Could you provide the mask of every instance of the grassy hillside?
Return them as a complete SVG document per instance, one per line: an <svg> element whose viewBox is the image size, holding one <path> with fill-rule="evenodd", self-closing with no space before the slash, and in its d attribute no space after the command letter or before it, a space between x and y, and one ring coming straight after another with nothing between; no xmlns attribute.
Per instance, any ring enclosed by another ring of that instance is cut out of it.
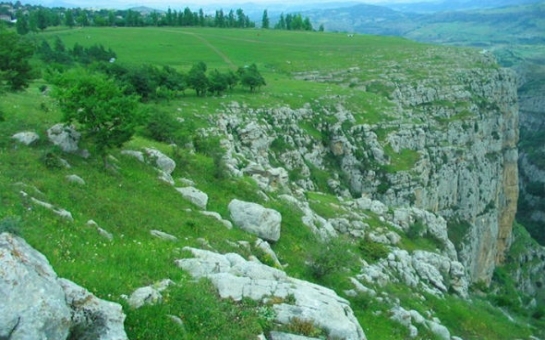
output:
<svg viewBox="0 0 545 340"><path fill-rule="evenodd" d="M38 78L25 92L2 95L2 107L6 121L0 124L0 227L15 229L33 246L46 255L59 275L84 286L99 297L121 303L127 315L126 329L130 339L252 339L268 327L257 303L244 300L238 303L220 300L211 285L205 281L196 282L173 265L173 260L187 255L180 249L186 246L214 249L220 252L238 252L245 257L259 254L258 250L236 247L238 241L254 242L255 237L236 229L229 230L216 220L201 214L170 186L158 180L153 168L114 150L109 160L118 170L105 169L97 156L85 159L73 154L65 154L47 142L46 129L61 120L61 114L54 100L38 90L46 81ZM147 110L176 115L195 128L209 125L207 116L217 114L217 110L234 101L246 104L250 108L288 106L297 108L306 104L333 105L331 98L343 98L360 115L356 118L359 124L389 120L387 98L380 90L364 92L350 86L350 74L338 82L317 83L300 80L293 76L318 70L336 72L359 67L355 83L379 79L385 67L406 67L416 78L425 76L424 64L447 68L458 62L455 56L448 60L448 49L439 59L433 51L437 48L400 39L365 36L349 38L341 34L284 32L255 30L90 28L47 32L39 36L51 40L58 36L70 47L77 42L85 47L98 43L116 50L118 63L166 65L185 71L195 62L204 61L210 69L225 70L252 63L257 63L268 85L256 94L240 88L221 97L197 98L190 89L186 95L173 100L146 104ZM249 178L225 178L218 176L211 150L204 149L194 154L185 149L155 142L138 135L125 148L155 147L174 159L178 163L173 176L178 186L183 178L194 180L198 188L209 195L208 210L216 211L229 220L227 205L233 197L259 203L283 213L282 237L273 247L289 276L315 281L305 261L322 246L301 222L301 212L271 194L269 201L258 193L257 185ZM422 313L432 309L449 328L465 339L484 339L527 338L533 331L526 316L516 316L513 322L480 295L466 302L453 297L442 299L429 296L423 301L415 301L408 287L393 285L386 291ZM376 302L351 298L352 306L369 339L403 339L407 337L407 329L389 319L388 310ZM167 291L162 304L131 310L121 295L166 278L174 280L177 285ZM315 195L312 208L326 216L336 214L336 198L330 195ZM27 148L9 137L20 131L36 131L42 138ZM334 288L340 296L349 285L347 276L333 276L318 282ZM30 196L71 212L74 220L69 221L34 203ZM179 241L167 242L150 237L150 231L156 229L177 236ZM91 219L115 237L111 243L86 224ZM85 180L85 185L70 184L65 177L74 173ZM175 315L184 321L183 329L166 316ZM64 158L72 167L66 169L57 161ZM357 253L357 245L346 243L344 247ZM434 338L425 330L420 330L422 338Z"/></svg>

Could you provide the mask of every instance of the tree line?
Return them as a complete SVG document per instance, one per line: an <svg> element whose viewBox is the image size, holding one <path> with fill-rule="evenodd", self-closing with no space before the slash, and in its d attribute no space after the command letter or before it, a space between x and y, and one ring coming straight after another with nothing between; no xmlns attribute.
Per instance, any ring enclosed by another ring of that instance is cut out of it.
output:
<svg viewBox="0 0 545 340"><path fill-rule="evenodd" d="M104 9L96 10L77 8L72 9L61 7L50 8L41 6L22 5L19 1L15 4L7 3L0 3L0 14L8 15L14 20L17 32L22 35L32 32L40 32L49 27L65 26L72 27L85 27L89 26L104 27L110 26L115 27L135 27L158 26L183 27L249 28L257 27L256 23L247 16L242 9L224 11L223 9L217 10L213 13L205 13L202 8L197 11L193 11L188 7L182 10L174 10L170 8L165 12L154 11L147 13L134 10L110 10ZM303 18L300 14L281 14L279 22L272 27L270 21L267 10L264 10L260 26L265 29L272 28L286 30L314 30L308 17ZM323 26L318 30L323 31Z"/></svg>
<svg viewBox="0 0 545 340"><path fill-rule="evenodd" d="M47 66L43 72L43 78L53 85L52 96L57 99L60 108L64 114L63 121L67 123L76 122L86 138L93 144L96 152L101 156L105 163L108 150L121 146L133 136L139 126L144 126L149 136L159 140L173 140L172 134L165 132L173 127L167 116L159 114L145 115L139 104L155 100L170 99L184 94L187 88L193 89L198 96L203 97L209 94L218 95L231 90L239 84L253 92L266 84L255 64L239 67L236 71L232 70L221 72L216 69L209 71L205 62L198 62L186 73L169 66L158 67L153 65L128 66L117 63L115 59L115 52L100 45L83 47L76 43L72 49L67 48L61 40L57 38L52 46L44 40L36 51L34 43L30 39L0 26L0 94L4 91L16 91L25 89L36 74L29 60L36 54ZM5 118L0 107L0 122Z"/></svg>

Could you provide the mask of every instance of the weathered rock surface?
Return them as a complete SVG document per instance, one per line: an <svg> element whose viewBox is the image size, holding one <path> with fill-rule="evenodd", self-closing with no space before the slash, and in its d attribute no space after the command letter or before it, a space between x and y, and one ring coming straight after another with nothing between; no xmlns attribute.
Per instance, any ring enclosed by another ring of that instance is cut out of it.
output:
<svg viewBox="0 0 545 340"><path fill-rule="evenodd" d="M275 321L284 324L289 324L293 317L313 322L318 327L326 331L330 337L351 340L362 340L366 338L362 329L352 311L347 300L340 297L332 290L315 284L289 277L283 271L255 262L246 260L237 254L231 253L224 255L194 248L183 248L192 253L194 258L176 260L177 265L195 277L207 277L217 288L220 296L238 301L244 298L249 298L259 301L273 297L282 298L284 302L273 305L276 316Z"/></svg>
<svg viewBox="0 0 545 340"><path fill-rule="evenodd" d="M154 305L162 302L162 295L161 293L174 283L171 279L166 279L152 285L139 288L134 291L131 295L128 300L129 305L133 308L139 308L145 305Z"/></svg>
<svg viewBox="0 0 545 340"><path fill-rule="evenodd" d="M83 288L70 281L58 278L46 259L43 255L32 248L22 239L3 232L0 236L0 310L0 337L12 340L47 339L82 339L123 340L127 339L123 326L124 316L120 305L99 299Z"/></svg>
<svg viewBox="0 0 545 340"><path fill-rule="evenodd" d="M53 126L47 130L48 139L55 145L59 146L64 152L75 152L79 150L78 144L81 137L81 134L75 130L74 126L68 126L60 123Z"/></svg>
<svg viewBox="0 0 545 340"><path fill-rule="evenodd" d="M33 143L38 140L39 140L39 135L34 132L28 131L24 131L26 132L20 132L13 135L12 138L25 145L29 145Z"/></svg>
<svg viewBox="0 0 545 340"><path fill-rule="evenodd" d="M174 170L176 166L175 161L158 150L153 148L144 148L144 152L140 151L132 150L123 150L121 153L128 156L133 157L137 159L142 162L147 162L153 164L159 172L159 179L163 181L172 185L175 183L171 175Z"/></svg>
<svg viewBox="0 0 545 340"><path fill-rule="evenodd" d="M415 251L411 254L405 250L398 249L394 249L386 259L382 259L378 263L363 267L361 273L357 278L362 281L371 284L376 284L383 286L390 282L401 282L410 287L420 288L434 295L441 295L447 293L450 288L459 295L464 298L468 298L468 282L463 265L459 262L438 254L421 250Z"/></svg>
<svg viewBox="0 0 545 340"><path fill-rule="evenodd" d="M286 107L252 109L237 103L228 104L217 116L217 131L225 136L223 143L227 151L228 164L236 171L241 171L250 163L253 169L268 169L279 166L294 177L288 189L309 191L317 189L316 176L318 170L328 172L327 186L339 196L347 197L349 191L355 198L363 194L362 206L382 215L385 207L414 207L439 215L452 226L462 220L468 227L457 235L457 255L467 270L472 282L480 281L489 282L496 264L501 263L510 241L511 228L518 200L517 165L518 117L516 78L513 72L499 68L490 57L463 51L463 57L452 58L445 50L430 49L415 65L405 65L409 68L417 67L428 70L426 77L416 79L402 67L394 67L383 70L377 79L370 83L358 83L358 68L325 74L316 71L310 76L298 75L310 81L346 83L368 92L377 82L385 89L380 94L389 104L381 113L384 118L381 122L357 124L356 114L365 121L365 112L353 112L344 106L342 97L335 97L335 105L306 104L297 109ZM440 55L453 65L438 64L426 58L430 55ZM309 222L317 232L319 222ZM452 244L446 252L454 254ZM333 158L336 166L330 166ZM313 219L309 213L307 220Z"/></svg>
<svg viewBox="0 0 545 340"><path fill-rule="evenodd" d="M66 176L66 178L68 181L68 182L80 185L85 185L85 181L80 177L77 175L74 174Z"/></svg>
<svg viewBox="0 0 545 340"><path fill-rule="evenodd" d="M207 206L208 200L208 195L200 190L197 189L193 187L184 187L180 188L176 188L177 191L182 194L183 197L188 200L199 208L205 210Z"/></svg>
<svg viewBox="0 0 545 340"><path fill-rule="evenodd" d="M231 218L236 226L259 237L268 241L277 242L280 237L282 217L280 213L272 209L266 208L258 204L250 202L246 202L235 199L229 203L228 208L231 214Z"/></svg>

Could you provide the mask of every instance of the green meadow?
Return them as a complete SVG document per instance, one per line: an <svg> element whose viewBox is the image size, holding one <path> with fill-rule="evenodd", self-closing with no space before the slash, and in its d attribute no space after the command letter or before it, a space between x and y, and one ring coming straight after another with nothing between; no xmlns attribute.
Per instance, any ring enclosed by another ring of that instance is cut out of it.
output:
<svg viewBox="0 0 545 340"><path fill-rule="evenodd" d="M169 185L158 180L154 169L114 150L109 160L118 170L105 169L100 159L93 157L86 159L62 152L47 142L46 129L60 121L62 116L54 99L41 93L39 87L48 83L39 76L25 92L2 94L1 106L5 119L0 125L0 226L12 225L34 247L45 254L58 274L85 287L98 296L122 304L127 315L126 330L130 339L254 339L268 328L257 302L220 300L208 281L194 281L174 265L174 260L186 256L184 246L207 247L222 252L238 252L247 257L256 249L245 250L233 245L237 241L255 242L255 237L236 229L229 230L216 220L201 214ZM343 34L262 30L162 28L83 28L47 31L34 37L52 42L58 36L69 49L76 43L85 46L100 44L117 52L117 62L128 65L167 65L185 73L195 63L203 61L212 69L223 71L255 63L268 84L255 94L239 87L219 97L198 98L190 88L178 98L144 104L149 111L174 113L199 127L208 125L207 115L214 115L228 103L235 101L254 108L283 106L300 107L307 103L333 105L330 98L338 98L355 113L358 124L374 124L388 119L392 105L382 91L365 92L349 84L379 79L382 73L394 67L413 67L415 78L421 71L412 63L415 58L441 69L451 54L445 48L439 61L434 52L439 48L402 39L359 35L350 38ZM317 280L305 263L323 247L301 221L302 212L272 195L268 202L259 194L257 185L249 178L233 178L218 176L213 156L204 152L191 153L184 149L149 140L138 133L124 148L155 147L174 159L178 165L173 174L177 186L181 186L180 178L192 179L198 188L209 195L208 210L217 212L229 220L227 205L234 198L255 202L277 210L283 215L281 239L273 247L289 275L329 286L344 296L343 290L350 288L349 275L336 273ZM423 312L431 307L448 327L465 339L484 339L527 338L533 331L526 316L515 316L515 322L508 321L507 316L490 307L485 297L477 295L466 301L451 297L415 301L409 287L388 286L388 293L401 299L401 304ZM407 329L389 319L388 310L375 301L348 297L368 339L407 339ZM176 281L176 286L167 290L162 304L132 310L121 296L131 294L136 288L151 284L166 278ZM313 209L328 217L342 215L335 196L325 193L308 192L308 198ZM326 73L343 72L338 82L311 82L297 79L294 74L314 72ZM70 211L75 221L70 222L33 203L25 194ZM13 134L28 130L37 132L41 139L29 147L23 146L10 139ZM150 231L156 229L177 236L179 241L167 242L150 237ZM115 237L110 243L86 223L92 219ZM391 171L408 168L418 160L419 154L410 154ZM67 183L66 176L76 174L86 180L83 186ZM48 161L62 156L72 166L68 169ZM346 243L342 251L359 252L358 245ZM423 326L419 333L422 339L435 339ZM183 329L166 316L175 315L184 321ZM371 227L382 227L376 217L370 216ZM348 269L353 276L359 270L353 263ZM36 60L35 64L40 70L47 67ZM357 68L347 76L346 69Z"/></svg>

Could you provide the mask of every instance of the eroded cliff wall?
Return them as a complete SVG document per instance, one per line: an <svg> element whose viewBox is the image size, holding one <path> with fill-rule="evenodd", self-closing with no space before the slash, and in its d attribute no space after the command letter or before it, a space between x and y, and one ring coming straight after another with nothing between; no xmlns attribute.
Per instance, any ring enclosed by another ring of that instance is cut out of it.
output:
<svg viewBox="0 0 545 340"><path fill-rule="evenodd" d="M490 55L468 50L427 47L402 62L381 55L382 68L368 69L364 59L348 70L300 73L295 76L300 79L315 82L345 84L347 95L328 94L299 108L287 107L251 109L243 103L233 103L218 115L218 126L221 134L227 135L228 163L232 170L257 175L265 186L277 184L281 177L296 191L329 191L341 196L367 196L391 206L413 206L439 214L449 221L449 236L456 246L459 259L466 267L473 281L489 282L496 264L501 263L509 246L518 197L518 111L516 77L513 72L499 67Z"/></svg>

